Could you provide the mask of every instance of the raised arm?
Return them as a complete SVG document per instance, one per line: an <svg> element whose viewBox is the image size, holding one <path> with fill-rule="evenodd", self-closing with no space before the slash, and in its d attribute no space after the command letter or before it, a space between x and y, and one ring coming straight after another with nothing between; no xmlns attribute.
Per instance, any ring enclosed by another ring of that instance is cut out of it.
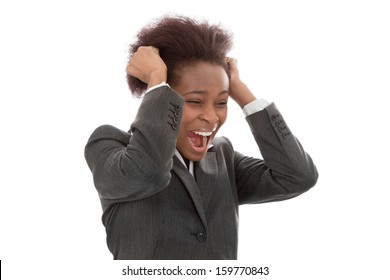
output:
<svg viewBox="0 0 390 280"><path fill-rule="evenodd" d="M318 177L318 172L310 156L306 153L298 139L293 135L284 119L282 115L273 103L268 106L250 115L246 118L255 139L257 143L264 160L245 156L237 152L234 157L236 181L240 203L256 203L288 199L303 193L315 185ZM230 96L243 108L256 99L247 86L241 81L238 70L236 61L230 58L227 60L230 71Z"/></svg>
<svg viewBox="0 0 390 280"><path fill-rule="evenodd" d="M182 116L183 98L167 86L162 86L148 92L142 101L135 120L132 124L129 132L124 132L114 127L106 125L96 129L91 136L85 148L85 156L94 178L94 182L101 198L114 202L136 200L144 198L160 191L167 186L170 180L170 172L172 168L177 135L179 130ZM152 86L166 81L166 68L156 50L151 47L142 47L132 58L127 68L128 72Z"/></svg>

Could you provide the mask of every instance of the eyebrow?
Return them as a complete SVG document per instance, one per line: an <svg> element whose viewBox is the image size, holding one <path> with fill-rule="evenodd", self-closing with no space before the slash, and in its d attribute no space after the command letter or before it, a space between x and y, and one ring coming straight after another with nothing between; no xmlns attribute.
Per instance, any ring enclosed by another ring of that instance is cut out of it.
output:
<svg viewBox="0 0 390 280"><path fill-rule="evenodd" d="M188 94L205 94L208 92L205 90L195 90L188 92L184 93L183 97L184 96ZM217 95L228 94L228 90L224 90L222 91Z"/></svg>

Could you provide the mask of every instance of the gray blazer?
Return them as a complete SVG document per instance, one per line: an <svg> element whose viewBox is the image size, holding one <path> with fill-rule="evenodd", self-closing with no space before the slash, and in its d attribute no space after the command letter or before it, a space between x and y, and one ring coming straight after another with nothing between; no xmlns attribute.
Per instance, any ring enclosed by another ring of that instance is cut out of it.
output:
<svg viewBox="0 0 390 280"><path fill-rule="evenodd" d="M108 125L97 128L90 137L85 149L85 157L93 175L94 183L100 197L103 210L102 220L107 232L107 244L115 259L236 259L238 239L238 205L248 203L258 203L283 200L298 196L315 185L318 175L317 170L310 157L290 131L282 116L274 104L261 111L247 117L247 121L260 150L264 160L245 156L235 151L228 139L221 137L215 138L204 159L195 163L195 176L191 175L175 154L176 139L180 126L184 101L182 97L166 85L153 90L145 96L129 132L125 132Z"/></svg>

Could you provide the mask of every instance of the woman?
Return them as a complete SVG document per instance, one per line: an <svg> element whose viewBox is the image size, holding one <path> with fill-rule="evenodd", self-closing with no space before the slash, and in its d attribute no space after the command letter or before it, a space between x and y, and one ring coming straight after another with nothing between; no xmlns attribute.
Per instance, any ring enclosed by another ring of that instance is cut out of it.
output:
<svg viewBox="0 0 390 280"><path fill-rule="evenodd" d="M238 205L248 203L259 203L288 199L304 193L315 184L318 176L315 165L291 132L275 105L261 99L257 99L240 79L236 61L225 56L232 46L231 34L219 26L193 20L188 17L165 17L141 30L136 41L130 48L130 59L127 68L127 80L132 93L143 98L136 117L128 133L108 125L97 128L90 137L85 149L85 156L92 173L103 207L102 220L107 232L107 244L115 259L236 259L238 238ZM264 160L245 156L234 150L228 139L214 136L226 120L229 96L241 106Z"/></svg>

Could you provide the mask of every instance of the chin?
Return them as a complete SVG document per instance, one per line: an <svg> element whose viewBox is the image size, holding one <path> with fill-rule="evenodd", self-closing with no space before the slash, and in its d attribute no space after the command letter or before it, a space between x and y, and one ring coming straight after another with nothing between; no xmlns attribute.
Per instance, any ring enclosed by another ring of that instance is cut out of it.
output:
<svg viewBox="0 0 390 280"><path fill-rule="evenodd" d="M191 161L195 162L200 161L205 157L206 153L195 153L197 154L190 152L186 152L188 153L181 153L184 158Z"/></svg>

